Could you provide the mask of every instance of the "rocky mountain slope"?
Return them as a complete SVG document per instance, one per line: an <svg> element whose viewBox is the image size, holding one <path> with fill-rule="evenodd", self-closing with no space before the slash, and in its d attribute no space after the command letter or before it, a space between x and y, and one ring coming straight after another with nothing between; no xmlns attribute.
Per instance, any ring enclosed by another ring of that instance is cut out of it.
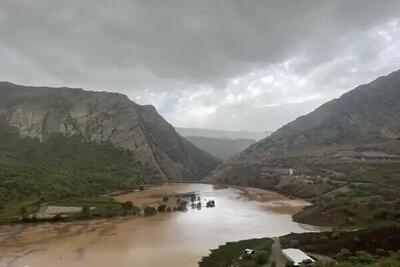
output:
<svg viewBox="0 0 400 267"><path fill-rule="evenodd" d="M195 180L208 174L219 161L196 147L176 133L175 129L159 115L153 106L141 106L131 101L125 96L117 93L99 92L91 92L78 89L60 88L28 87L2 82L0 86L0 116L8 126L17 130L20 136L40 139L41 142L45 142L54 134L60 134L65 137L78 136L88 142L94 142L98 144L109 142L112 146L120 150L129 151L133 159L147 168L155 170L159 173L163 180Z"/></svg>
<svg viewBox="0 0 400 267"><path fill-rule="evenodd" d="M366 211L365 206L369 200L373 202L378 213L384 207L388 209L395 208L397 204L392 201L400 184L400 70L385 76L381 77L368 84L360 86L336 99L324 104L312 112L295 120L279 129L270 136L256 143L231 160L219 166L208 179L214 182L250 185L274 189L289 195L311 199L317 204L306 210L297 217L305 221L312 217L323 225L347 219L349 211L354 209L353 205L360 205L355 211L353 219L357 222L366 219L359 212ZM324 214L316 218L315 214ZM374 208L369 211L375 213Z"/></svg>

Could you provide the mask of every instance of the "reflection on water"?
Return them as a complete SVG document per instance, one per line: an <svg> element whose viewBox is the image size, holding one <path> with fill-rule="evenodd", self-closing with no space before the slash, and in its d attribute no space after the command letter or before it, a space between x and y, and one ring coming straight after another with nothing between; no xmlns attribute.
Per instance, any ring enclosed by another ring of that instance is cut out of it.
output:
<svg viewBox="0 0 400 267"><path fill-rule="evenodd" d="M20 266L43 267L64 266L107 267L111 266L164 267L185 267L196 266L201 257L207 255L209 250L229 241L259 237L283 235L292 232L300 232L317 230L311 227L306 230L296 223L292 222L291 214L306 203L300 201L287 199L269 191L249 189L245 191L231 188L215 189L210 185L198 184L176 184L163 186L118 197L119 200L131 200L136 204L148 203L164 194L195 192L203 198L215 200L216 204L215 208L190 209L186 212L177 212L159 215L147 218L139 218L104 220L58 224L48 224L19 228L3 227L0 231L0 267L7 266ZM281 212L279 210L279 203L283 203Z"/></svg>

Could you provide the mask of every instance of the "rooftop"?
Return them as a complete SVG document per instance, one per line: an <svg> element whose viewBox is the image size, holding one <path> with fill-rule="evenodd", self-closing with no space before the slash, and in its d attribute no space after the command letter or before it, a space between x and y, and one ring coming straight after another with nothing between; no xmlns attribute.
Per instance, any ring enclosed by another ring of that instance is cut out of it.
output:
<svg viewBox="0 0 400 267"><path fill-rule="evenodd" d="M295 264L293 265L298 265L304 261L307 260L312 260L310 261L315 262L314 260L302 251L298 249L288 248L290 249L286 249L282 250L283 255L289 260L293 262Z"/></svg>

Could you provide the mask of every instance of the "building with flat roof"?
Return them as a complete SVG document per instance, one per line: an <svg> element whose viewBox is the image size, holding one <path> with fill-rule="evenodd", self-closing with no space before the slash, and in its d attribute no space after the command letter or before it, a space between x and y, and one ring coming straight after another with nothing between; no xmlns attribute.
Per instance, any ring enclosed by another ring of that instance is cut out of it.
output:
<svg viewBox="0 0 400 267"><path fill-rule="evenodd" d="M302 263L307 261L313 263L315 263L315 261L310 257L302 251L299 249L290 248L282 250L282 253L283 255L286 259L294 264L294 266L302 266Z"/></svg>

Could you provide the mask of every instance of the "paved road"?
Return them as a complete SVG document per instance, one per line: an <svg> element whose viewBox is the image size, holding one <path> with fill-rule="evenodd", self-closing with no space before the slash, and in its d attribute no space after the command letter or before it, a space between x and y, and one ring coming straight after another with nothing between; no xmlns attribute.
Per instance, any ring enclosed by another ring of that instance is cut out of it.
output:
<svg viewBox="0 0 400 267"><path fill-rule="evenodd" d="M275 237L277 238L273 238L274 242L273 244L272 244L270 257L268 263L263 267L270 267L272 262L276 261L276 267L284 267L286 262L281 252L281 246L279 240L279 238Z"/></svg>

